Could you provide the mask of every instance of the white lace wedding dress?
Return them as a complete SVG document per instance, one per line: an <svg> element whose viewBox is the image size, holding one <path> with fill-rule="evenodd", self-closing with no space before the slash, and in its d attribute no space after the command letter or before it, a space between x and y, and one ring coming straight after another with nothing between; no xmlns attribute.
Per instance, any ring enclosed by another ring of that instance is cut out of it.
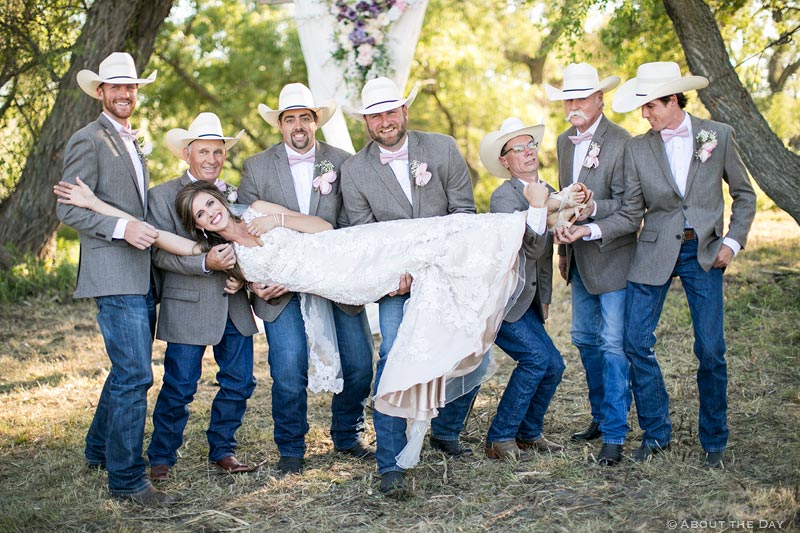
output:
<svg viewBox="0 0 800 533"><path fill-rule="evenodd" d="M285 228L277 228L262 235L262 247L235 246L238 261L247 280L282 284L292 291L317 295L337 302L359 305L376 301L397 288L401 275L407 272L414 276L411 292L396 339L388 356L374 401L376 409L383 413L427 423L445 403L448 380L469 374L480 366L484 355L493 343L509 302L515 295L520 281L519 254L526 223L526 212L511 214L459 214L435 218L389 221L312 234L299 233ZM341 390L338 354L329 352L332 326L324 326L324 300L317 298L315 302L306 301L302 306L311 348L308 386L313 390ZM248 222L260 214L248 208L243 219Z"/></svg>

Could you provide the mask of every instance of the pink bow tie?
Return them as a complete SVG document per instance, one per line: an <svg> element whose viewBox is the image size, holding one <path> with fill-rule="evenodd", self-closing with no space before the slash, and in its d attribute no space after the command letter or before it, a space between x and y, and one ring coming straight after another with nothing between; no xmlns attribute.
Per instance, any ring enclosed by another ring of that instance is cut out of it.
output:
<svg viewBox="0 0 800 533"><path fill-rule="evenodd" d="M392 161L397 160L408 160L408 150L400 150L396 152L387 153L381 152L380 155L380 160L382 164L386 164Z"/></svg>
<svg viewBox="0 0 800 533"><path fill-rule="evenodd" d="M688 129L686 125L683 125L678 128L674 130L666 129L661 130L660 133L663 142L667 142L674 137L689 137Z"/></svg>
<svg viewBox="0 0 800 533"><path fill-rule="evenodd" d="M139 129L130 129L126 127L122 127L119 131L119 134L122 139L128 139L135 142L138 134Z"/></svg>
<svg viewBox="0 0 800 533"><path fill-rule="evenodd" d="M315 159L315 151L310 151L305 154L299 155L294 155L290 154L288 155L289 165L292 166L298 163L305 162L309 162L314 163Z"/></svg>
<svg viewBox="0 0 800 533"><path fill-rule="evenodd" d="M224 193L227 189L227 185L224 181L220 179L216 179L214 184L220 192Z"/></svg>
<svg viewBox="0 0 800 533"><path fill-rule="evenodd" d="M591 132L587 131L577 135L568 136L569 140L575 145L577 145L584 141L592 139L593 135Z"/></svg>

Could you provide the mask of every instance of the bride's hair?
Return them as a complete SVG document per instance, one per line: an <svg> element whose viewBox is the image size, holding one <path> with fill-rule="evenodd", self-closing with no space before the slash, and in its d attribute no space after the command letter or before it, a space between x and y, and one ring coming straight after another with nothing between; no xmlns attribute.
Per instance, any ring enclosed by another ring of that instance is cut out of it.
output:
<svg viewBox="0 0 800 533"><path fill-rule="evenodd" d="M228 243L228 241L215 232L202 230L196 227L192 205L195 198L199 193L207 193L216 199L227 208L231 218L238 222L242 219L233 214L228 206L227 200L220 190L214 184L202 181L196 181L186 185L178 192L175 202L175 206L184 228L189 234L191 239L197 242L200 246L202 251L206 252L216 245ZM241 281L246 281L237 262L229 273Z"/></svg>

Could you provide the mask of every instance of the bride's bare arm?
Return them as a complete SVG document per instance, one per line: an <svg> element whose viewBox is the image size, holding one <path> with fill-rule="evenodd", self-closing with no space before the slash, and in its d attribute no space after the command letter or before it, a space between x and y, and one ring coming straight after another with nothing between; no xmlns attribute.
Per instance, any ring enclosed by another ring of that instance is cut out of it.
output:
<svg viewBox="0 0 800 533"><path fill-rule="evenodd" d="M251 234L259 236L276 227L286 227L304 233L316 233L332 229L331 224L319 217L306 215L293 211L277 204L263 201L257 201L250 205L256 211L264 215L256 218L247 225L247 229Z"/></svg>
<svg viewBox="0 0 800 533"><path fill-rule="evenodd" d="M58 197L57 202L60 203L89 209L98 213L131 221L137 220L135 217L97 198L93 191L78 177L75 185L62 181L53 187L54 194ZM194 241L166 231L158 230L158 237L154 244L160 248L176 255L188 256L202 253L200 245Z"/></svg>

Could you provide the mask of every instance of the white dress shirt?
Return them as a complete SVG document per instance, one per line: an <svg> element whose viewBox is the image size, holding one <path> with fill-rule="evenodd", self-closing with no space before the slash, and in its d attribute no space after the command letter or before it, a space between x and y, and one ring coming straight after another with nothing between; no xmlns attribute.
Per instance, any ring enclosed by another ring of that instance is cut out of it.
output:
<svg viewBox="0 0 800 533"><path fill-rule="evenodd" d="M588 153L591 143L595 141L591 139L586 139L574 145L573 157L572 180L573 184L578 182L579 175L583 167L584 161ZM599 125L602 115L602 113L595 122L589 127L587 131L594 135ZM578 134L584 133L576 128Z"/></svg>
<svg viewBox="0 0 800 533"><path fill-rule="evenodd" d="M314 161L304 161L290 165L290 169L293 179L294 187L299 208L301 213L308 215L310 206L310 199L313 186L314 172ZM310 154L315 154L315 145L307 154L302 154L291 149L288 145L284 143L285 148L288 156L294 156L299 157Z"/></svg>
<svg viewBox="0 0 800 533"><path fill-rule="evenodd" d="M393 160L388 163L409 202L413 204L412 199L410 175L410 160ZM377 146L382 153L390 154L394 152L385 149L379 145ZM399 150L408 150L408 136L403 145Z"/></svg>

